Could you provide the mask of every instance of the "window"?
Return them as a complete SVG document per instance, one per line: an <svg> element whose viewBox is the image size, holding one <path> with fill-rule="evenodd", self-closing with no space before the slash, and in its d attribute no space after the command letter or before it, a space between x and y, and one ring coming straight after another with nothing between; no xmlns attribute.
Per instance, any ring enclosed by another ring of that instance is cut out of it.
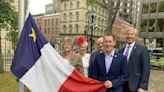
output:
<svg viewBox="0 0 164 92"><path fill-rule="evenodd" d="M156 11L157 3L155 1L154 3L150 3L150 13L156 13Z"/></svg>
<svg viewBox="0 0 164 92"><path fill-rule="evenodd" d="M97 35L100 35L99 31L101 30L98 28L97 33Z"/></svg>
<svg viewBox="0 0 164 92"><path fill-rule="evenodd" d="M45 18L45 26L47 26L47 20Z"/></svg>
<svg viewBox="0 0 164 92"><path fill-rule="evenodd" d="M63 25L63 32L66 33L66 27L67 26Z"/></svg>
<svg viewBox="0 0 164 92"><path fill-rule="evenodd" d="M52 35L54 32L54 26L52 26L51 30L52 28Z"/></svg>
<svg viewBox="0 0 164 92"><path fill-rule="evenodd" d="M58 26L58 19L56 17L56 26Z"/></svg>
<svg viewBox="0 0 164 92"><path fill-rule="evenodd" d="M107 20L105 20L105 26L107 26Z"/></svg>
<svg viewBox="0 0 164 92"><path fill-rule="evenodd" d="M154 32L155 28L155 19L150 19L149 22L148 31L150 32Z"/></svg>
<svg viewBox="0 0 164 92"><path fill-rule="evenodd" d="M164 21L164 19L157 19L157 23L156 28L157 26L156 31L158 32L162 32Z"/></svg>
<svg viewBox="0 0 164 92"><path fill-rule="evenodd" d="M67 21L67 17L66 13L64 13L63 18L64 20L62 21L66 22Z"/></svg>
<svg viewBox="0 0 164 92"><path fill-rule="evenodd" d="M46 36L47 33L46 26L45 29L44 33Z"/></svg>
<svg viewBox="0 0 164 92"><path fill-rule="evenodd" d="M98 25L100 25L100 16L98 19Z"/></svg>
<svg viewBox="0 0 164 92"><path fill-rule="evenodd" d="M142 20L141 23L141 32L146 32L147 28L147 20Z"/></svg>
<svg viewBox="0 0 164 92"><path fill-rule="evenodd" d="M121 17L124 15L120 12L119 15Z"/></svg>
<svg viewBox="0 0 164 92"><path fill-rule="evenodd" d="M95 12L97 12L97 6L95 6Z"/></svg>
<svg viewBox="0 0 164 92"><path fill-rule="evenodd" d="M103 27L104 25L104 20L102 18L102 23L101 23Z"/></svg>
<svg viewBox="0 0 164 92"><path fill-rule="evenodd" d="M76 8L79 8L79 1L77 1L76 4Z"/></svg>
<svg viewBox="0 0 164 92"><path fill-rule="evenodd" d="M70 12L69 17L70 21L72 21L72 16L73 18L72 12Z"/></svg>
<svg viewBox="0 0 164 92"><path fill-rule="evenodd" d="M73 9L73 3L71 1L70 5L70 9Z"/></svg>
<svg viewBox="0 0 164 92"><path fill-rule="evenodd" d="M65 2L64 4L64 10L68 9L67 8L67 4Z"/></svg>
<svg viewBox="0 0 164 92"><path fill-rule="evenodd" d="M103 34L103 29L101 29L101 37Z"/></svg>
<svg viewBox="0 0 164 92"><path fill-rule="evenodd" d="M79 31L79 27L77 23L75 27L77 27L75 29L77 34Z"/></svg>
<svg viewBox="0 0 164 92"><path fill-rule="evenodd" d="M48 26L47 30L48 28L47 32L48 30L48 34L50 34L50 30Z"/></svg>
<svg viewBox="0 0 164 92"><path fill-rule="evenodd" d="M51 20L49 18L48 20L48 26L50 26L50 24Z"/></svg>
<svg viewBox="0 0 164 92"><path fill-rule="evenodd" d="M105 16L104 13L104 8L102 11L102 15Z"/></svg>
<svg viewBox="0 0 164 92"><path fill-rule="evenodd" d="M72 25L69 25L69 34L72 33Z"/></svg>
<svg viewBox="0 0 164 92"><path fill-rule="evenodd" d="M163 47L163 39L161 38L157 38L157 42L156 47Z"/></svg>
<svg viewBox="0 0 164 92"><path fill-rule="evenodd" d="M94 17L95 24L97 24L97 16Z"/></svg>
<svg viewBox="0 0 164 92"><path fill-rule="evenodd" d="M54 26L54 19L52 19L52 26Z"/></svg>
<svg viewBox="0 0 164 92"><path fill-rule="evenodd" d="M112 6L114 6L114 2L112 2Z"/></svg>
<svg viewBox="0 0 164 92"><path fill-rule="evenodd" d="M101 8L99 8L99 14L101 14Z"/></svg>
<svg viewBox="0 0 164 92"><path fill-rule="evenodd" d="M58 27L56 25L56 33L58 33Z"/></svg>
<svg viewBox="0 0 164 92"><path fill-rule="evenodd" d="M164 1L160 1L162 2L159 2L158 11L160 12L164 12Z"/></svg>
<svg viewBox="0 0 164 92"><path fill-rule="evenodd" d="M79 12L76 12L76 21L79 21Z"/></svg>

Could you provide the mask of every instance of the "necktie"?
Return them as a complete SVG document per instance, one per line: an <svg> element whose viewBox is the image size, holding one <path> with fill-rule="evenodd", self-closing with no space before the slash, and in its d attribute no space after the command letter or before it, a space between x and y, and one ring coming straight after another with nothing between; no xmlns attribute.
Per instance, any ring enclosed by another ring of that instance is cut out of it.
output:
<svg viewBox="0 0 164 92"><path fill-rule="evenodd" d="M129 50L131 46L128 46L126 51L124 55L128 57L129 53Z"/></svg>

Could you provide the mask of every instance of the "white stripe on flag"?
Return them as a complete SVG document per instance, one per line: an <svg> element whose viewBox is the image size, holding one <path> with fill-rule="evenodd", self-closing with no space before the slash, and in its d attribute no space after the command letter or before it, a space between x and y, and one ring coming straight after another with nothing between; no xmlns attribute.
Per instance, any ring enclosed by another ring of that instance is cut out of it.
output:
<svg viewBox="0 0 164 92"><path fill-rule="evenodd" d="M65 80L70 76L74 69L73 67L66 62L64 60L53 48L49 43L47 44L45 44L43 48L41 50L41 56L37 61L33 67L23 76L20 80L25 84L34 92L58 92L58 91ZM37 87L37 91L36 89Z"/></svg>

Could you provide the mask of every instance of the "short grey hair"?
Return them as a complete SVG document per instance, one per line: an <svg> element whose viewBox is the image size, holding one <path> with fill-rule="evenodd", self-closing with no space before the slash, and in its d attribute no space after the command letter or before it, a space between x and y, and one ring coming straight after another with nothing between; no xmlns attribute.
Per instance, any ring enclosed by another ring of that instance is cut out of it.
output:
<svg viewBox="0 0 164 92"><path fill-rule="evenodd" d="M67 43L65 42L70 43L71 43L72 46L74 43L73 39L72 39L69 37L64 37L63 39L63 43Z"/></svg>
<svg viewBox="0 0 164 92"><path fill-rule="evenodd" d="M98 38L96 42L97 44L101 41L104 41L104 39L105 38L102 37Z"/></svg>
<svg viewBox="0 0 164 92"><path fill-rule="evenodd" d="M135 32L136 35L138 35L138 30L137 29L133 27L129 27L125 32L126 34L128 31L132 31Z"/></svg>

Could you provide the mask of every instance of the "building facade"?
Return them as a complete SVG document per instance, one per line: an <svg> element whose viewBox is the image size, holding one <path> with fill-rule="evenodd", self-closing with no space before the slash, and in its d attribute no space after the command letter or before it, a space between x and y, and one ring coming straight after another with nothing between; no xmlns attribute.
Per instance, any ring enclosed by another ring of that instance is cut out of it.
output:
<svg viewBox="0 0 164 92"><path fill-rule="evenodd" d="M140 29L140 25L141 13L141 0L123 0L120 2L120 6L117 14L117 18L120 18L118 19L123 20L133 25L135 28ZM114 6L116 6L116 2L114 0L113 5Z"/></svg>
<svg viewBox="0 0 164 92"><path fill-rule="evenodd" d="M90 47L91 47L91 43L95 43L94 42L97 38L98 37L103 36L105 31L107 19L107 11L104 4L103 0L99 0L94 6L94 7L91 8L87 6L87 0L61 0L60 10L61 16L61 21L60 19L61 26L61 30L60 35L64 37L65 36L69 36L74 39L78 36L86 36L88 38L89 46ZM94 49L94 46L93 47Z"/></svg>
<svg viewBox="0 0 164 92"><path fill-rule="evenodd" d="M53 3L47 4L45 9L46 13L59 13L60 11L60 0L53 0Z"/></svg>
<svg viewBox="0 0 164 92"><path fill-rule="evenodd" d="M164 47L164 0L145 0L143 1L142 2L142 11L141 28L141 32L140 34L142 38L143 36L145 43L145 45L147 45L149 49L158 48L159 48L163 49Z"/></svg>
<svg viewBox="0 0 164 92"><path fill-rule="evenodd" d="M35 21L38 26L38 27L41 31L42 33L45 37L52 45L54 47L58 50L59 49L58 44L60 43L58 37L59 39L60 29L60 13L54 13L50 14L43 14L35 15L34 17Z"/></svg>
<svg viewBox="0 0 164 92"><path fill-rule="evenodd" d="M85 36L88 38L89 46L90 48L92 44L98 37L105 35L105 31L107 24L107 16L108 16L106 4L107 4L107 0L97 0L95 4L91 7L88 7L87 4L87 0L53 0L53 3L46 5L46 7L51 7L47 13L54 12L54 11L58 12L59 10L60 14L60 33L61 39L65 36L69 36L74 39L78 36ZM123 0L120 2L120 6L117 15L117 19L118 17L121 21L122 20L126 21L138 27L140 18L140 8L141 8L140 4L140 0ZM113 1L113 9L115 9L116 3L117 2ZM57 9L57 7L59 4L60 2L60 5ZM48 8L45 9L48 10ZM138 8L138 12L137 10ZM94 49L94 46L93 47Z"/></svg>

